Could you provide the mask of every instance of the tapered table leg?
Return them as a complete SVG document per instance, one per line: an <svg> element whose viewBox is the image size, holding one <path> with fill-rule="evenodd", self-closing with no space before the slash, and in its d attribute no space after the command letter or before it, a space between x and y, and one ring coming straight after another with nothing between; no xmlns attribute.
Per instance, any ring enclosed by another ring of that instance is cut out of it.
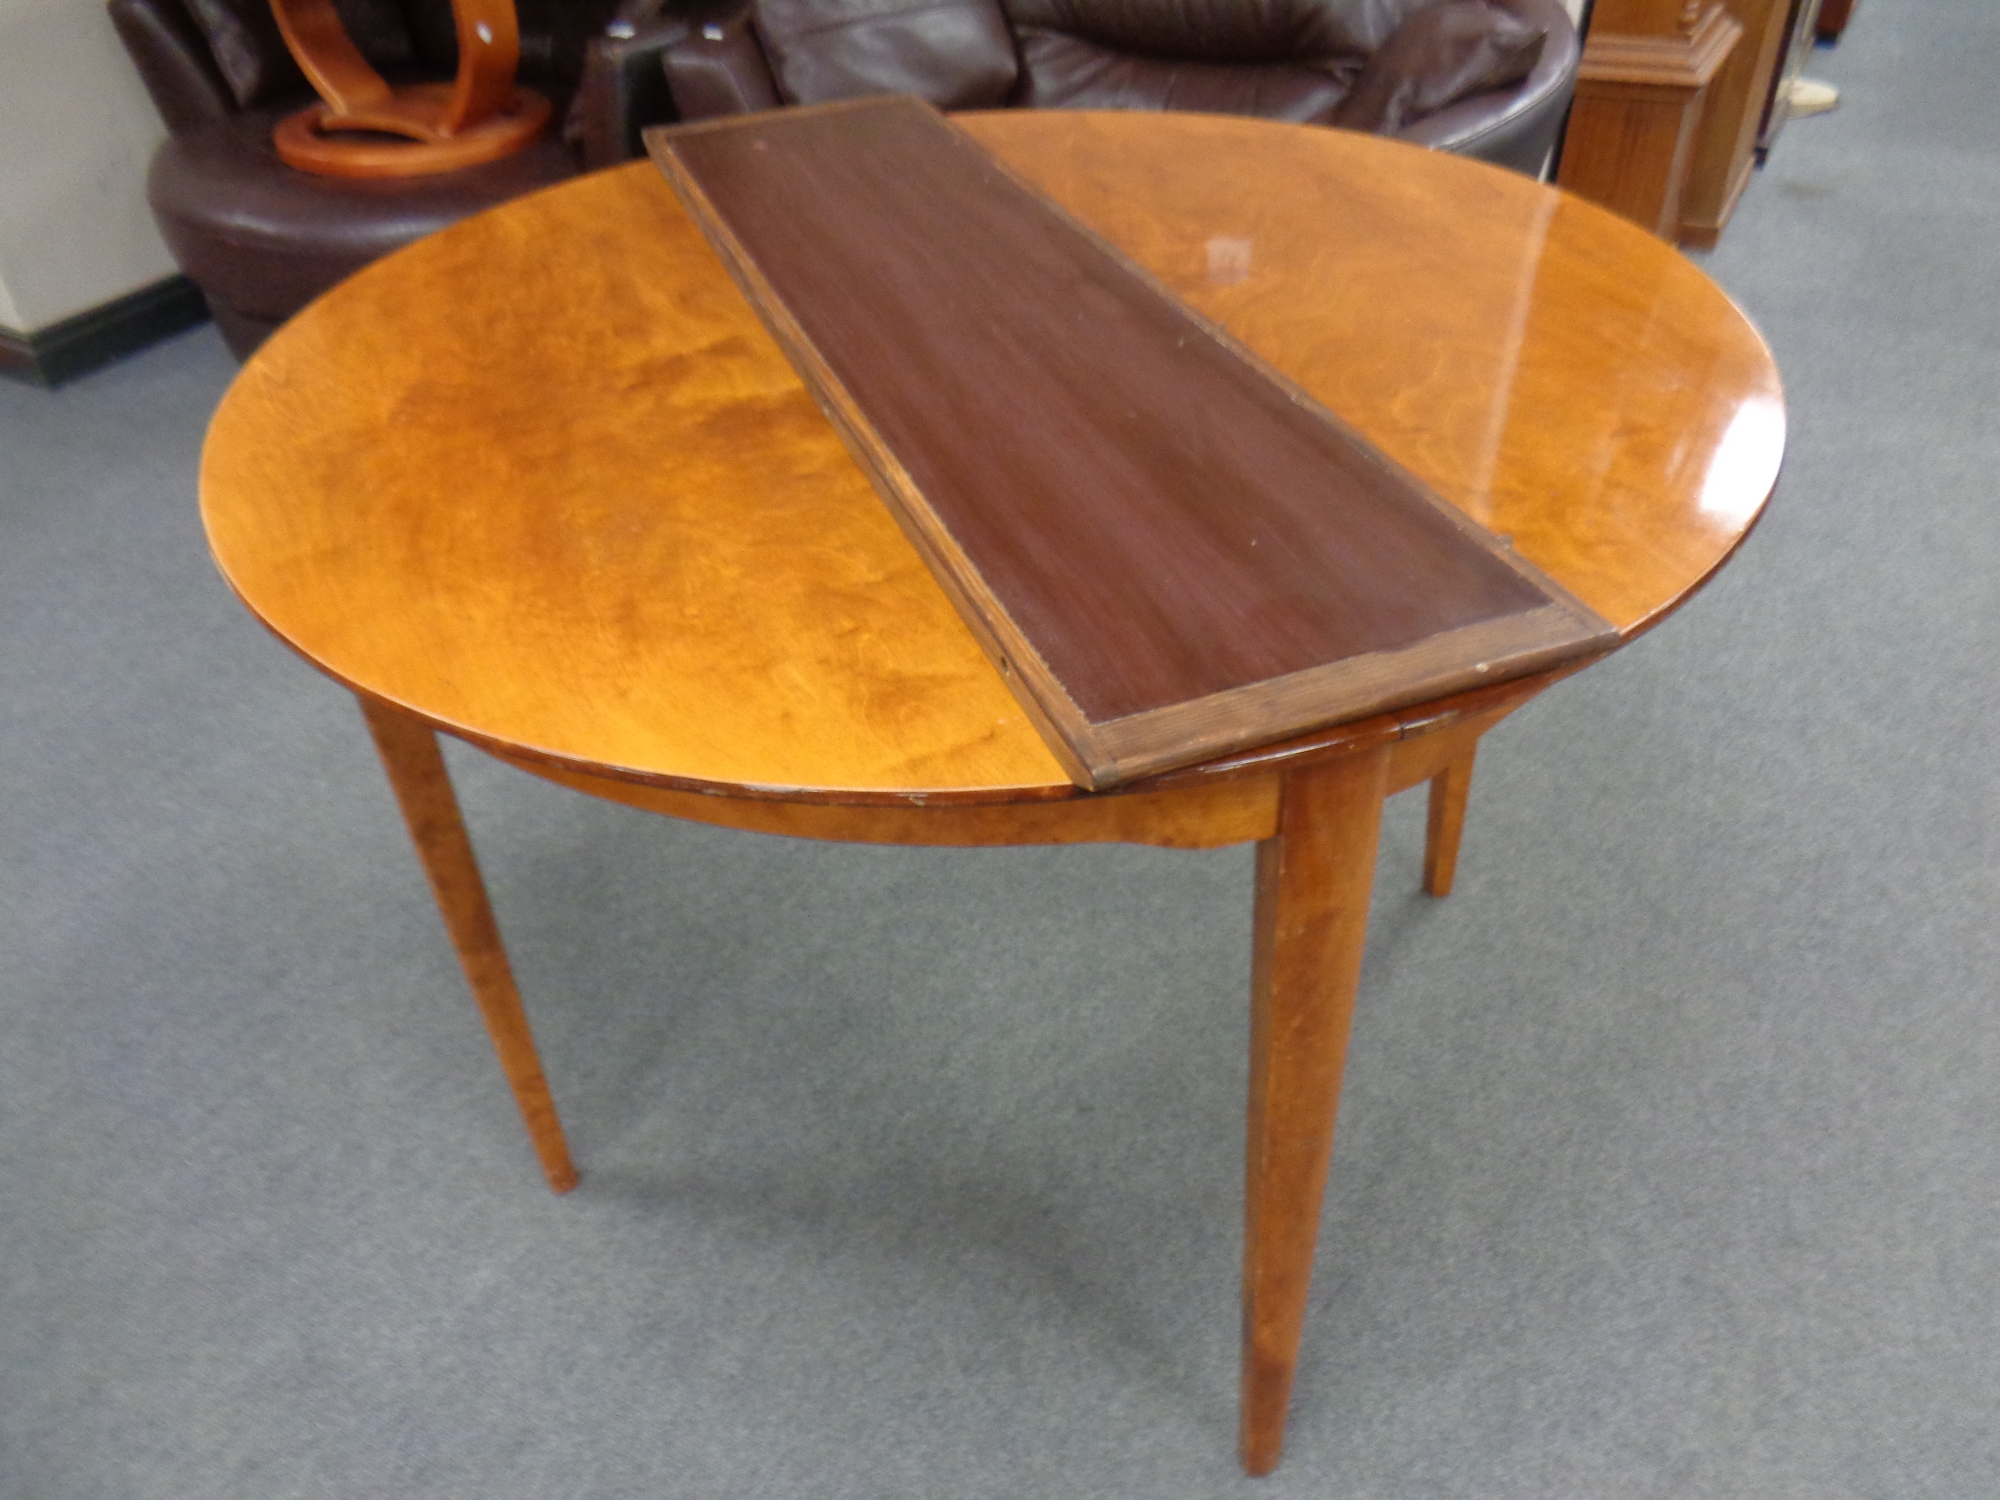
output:
<svg viewBox="0 0 2000 1500"><path fill-rule="evenodd" d="M1248 1130L1240 1455L1248 1474L1267 1475L1279 1461L1305 1312L1342 1072L1362 958L1388 763L1386 751L1371 750L1341 761L1293 772L1283 788L1277 835L1258 845Z"/></svg>
<svg viewBox="0 0 2000 1500"><path fill-rule="evenodd" d="M434 893L443 918L550 1186L559 1194L575 1186L577 1177L463 821L433 730L420 720L378 701L360 697L361 707Z"/></svg>
<svg viewBox="0 0 2000 1500"><path fill-rule="evenodd" d="M1431 897L1449 896L1453 887L1476 751L1476 739L1460 757L1429 782L1428 820L1423 881L1423 888Z"/></svg>

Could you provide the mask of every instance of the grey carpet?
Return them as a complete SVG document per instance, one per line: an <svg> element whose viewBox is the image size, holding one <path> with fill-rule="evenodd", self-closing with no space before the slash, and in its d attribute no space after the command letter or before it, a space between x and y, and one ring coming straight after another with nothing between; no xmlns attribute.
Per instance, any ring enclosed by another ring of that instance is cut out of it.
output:
<svg viewBox="0 0 2000 1500"><path fill-rule="evenodd" d="M0 1498L1194 1496L1956 1498L1994 1493L2000 1456L2000 1027L1994 1022L2000 538L2000 349L1992 291L2000 242L2000 9L1983 0L1870 0L1819 71L1846 89L1838 113L1793 125L1708 266L1765 328L1786 371L1795 431L1781 498L1740 559L1678 619L1495 732L1482 759L1458 895L1417 895L1421 806L1393 806L1287 1460L1261 1488L1239 1477L1231 1454L1249 863L1244 851L887 851L806 845L677 825L574 797L467 754L453 760L585 1180L566 1201L544 1190L350 703L257 628L208 567L190 499L201 428L232 367L202 330L56 393L0 387Z"/></svg>

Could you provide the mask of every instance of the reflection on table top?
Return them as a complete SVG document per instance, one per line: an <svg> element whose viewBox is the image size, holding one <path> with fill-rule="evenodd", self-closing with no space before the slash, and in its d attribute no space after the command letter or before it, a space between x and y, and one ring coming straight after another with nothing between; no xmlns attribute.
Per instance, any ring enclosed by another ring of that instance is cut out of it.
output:
<svg viewBox="0 0 2000 1500"><path fill-rule="evenodd" d="M203 463L203 507L217 559L249 606L336 678L499 746L666 783L805 794L1066 790L1069 782L662 181L643 163L581 179L464 223L360 273L294 320L248 365L217 414ZM1782 394L1768 350L1732 303L1681 256L1608 214L1511 174L1366 136L1216 117L1012 112L963 119L994 152L1630 635L1677 605L1731 553L1769 495L1784 443Z"/></svg>

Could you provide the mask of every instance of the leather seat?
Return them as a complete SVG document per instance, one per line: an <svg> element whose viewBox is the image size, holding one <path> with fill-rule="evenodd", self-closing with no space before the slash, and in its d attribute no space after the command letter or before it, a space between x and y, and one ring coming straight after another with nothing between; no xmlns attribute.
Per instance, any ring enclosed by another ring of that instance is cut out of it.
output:
<svg viewBox="0 0 2000 1500"><path fill-rule="evenodd" d="M155 156L149 175L149 197L162 234L184 273L203 289L224 338L242 358L290 315L357 268L455 221L575 174L577 162L559 139L547 135L521 154L434 177L372 180L316 177L284 165L271 145L270 126L289 109L254 111L201 125L170 137Z"/></svg>
<svg viewBox="0 0 2000 1500"><path fill-rule="evenodd" d="M1554 146L1573 90L1581 49L1561 0L926 0L750 0L740 10L673 39L660 51L675 108L682 119L882 93L912 92L945 109L1016 107L1187 109L1365 129L1538 174Z"/></svg>
<svg viewBox="0 0 2000 1500"><path fill-rule="evenodd" d="M230 348L244 358L283 320L358 267L454 221L571 176L579 169L579 152L553 132L513 157L434 176L370 180L327 177L295 170L279 160L271 140L274 122L314 99L285 48L265 0L110 0L111 15L169 129L149 173L149 199L164 238L184 273L201 289ZM446 0L342 0L343 21L363 55L387 76L450 76L456 61L454 22ZM587 47L612 15L612 0L521 0L522 81L543 91L562 109L575 87Z"/></svg>
<svg viewBox="0 0 2000 1500"><path fill-rule="evenodd" d="M641 127L682 118L869 92L914 91L943 106L1195 108L1337 124L1360 103L1388 109L1388 134L1537 174L1559 133L1576 75L1579 45L1560 0L924 0L623 0L518 0L523 81L551 97L565 128L512 158L435 177L368 181L312 176L281 164L270 141L273 122L313 98L280 38L266 0L109 0L111 16L171 133L154 160L148 192L164 237L183 270L201 288L230 347L244 357L283 320L353 270L442 226L570 175L637 155ZM449 76L457 58L449 0L336 0L350 36L385 76ZM1477 22L1486 9L1515 24L1500 48L1411 21L1423 9ZM1483 87L1496 58L1517 63L1522 30L1541 38L1524 76ZM1438 98L1470 80L1471 92L1439 105ZM1400 45L1403 70L1382 71Z"/></svg>

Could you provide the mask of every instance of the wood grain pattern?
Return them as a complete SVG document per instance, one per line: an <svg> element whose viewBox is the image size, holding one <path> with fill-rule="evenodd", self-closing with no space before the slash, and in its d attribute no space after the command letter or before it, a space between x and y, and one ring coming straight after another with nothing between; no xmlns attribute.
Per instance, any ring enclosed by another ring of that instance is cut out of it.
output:
<svg viewBox="0 0 2000 1500"><path fill-rule="evenodd" d="M419 176L451 171L518 152L538 137L552 111L547 98L513 85L519 56L518 21L512 0L453 0L459 62L453 83L414 83L392 88L354 46L331 0L272 0L273 11L286 45L324 103L286 115L273 129L273 144L282 160L298 169L323 175L365 179Z"/></svg>
<svg viewBox="0 0 2000 1500"><path fill-rule="evenodd" d="M965 847L1121 842L1195 850L1273 837L1283 769L1379 747L1389 750L1388 794L1433 782L1433 811L1426 857L1426 890L1444 896L1429 874L1442 858L1455 862L1465 797L1460 790L1451 819L1436 816L1436 783L1462 764L1467 777L1477 739L1564 673L1549 673L1468 694L1413 712L1352 723L1308 750L1287 746L1279 756L1251 756L1147 783L1145 789L997 803L952 801L835 803L772 797L724 796L582 773L487 745L488 752L525 772L594 796L672 817L748 831L840 842Z"/></svg>
<svg viewBox="0 0 2000 1500"><path fill-rule="evenodd" d="M1267 1475L1279 1460L1303 1326L1346 1051L1362 959L1388 759L1378 750L1293 772L1284 780L1277 835L1258 845L1247 1141L1240 1456L1247 1473Z"/></svg>
<svg viewBox="0 0 2000 1500"><path fill-rule="evenodd" d="M445 136L454 137L507 110L515 97L514 80L519 60L519 27L513 0L452 0L459 62L449 103L438 127Z"/></svg>
<svg viewBox="0 0 2000 1500"><path fill-rule="evenodd" d="M386 104L391 94L390 87L351 41L332 0L272 0L272 10L283 40L316 93L337 116Z"/></svg>
<svg viewBox="0 0 2000 1500"><path fill-rule="evenodd" d="M351 278L287 325L244 370L217 412L203 459L202 505L219 566L253 609L325 671L456 732L630 779L823 800L1047 797L1070 783L654 168L635 163L467 221ZM1784 432L1780 387L1767 351L1737 309L1691 265L1611 216L1518 177L1366 136L1204 117L1002 113L966 121L992 148L1159 278L1629 635L1673 609L1738 545L1772 486Z"/></svg>
<svg viewBox="0 0 2000 1500"><path fill-rule="evenodd" d="M557 1193L567 1192L578 1181L516 985L434 733L419 719L363 697L361 708L459 958L550 1186Z"/></svg>
<svg viewBox="0 0 2000 1500"><path fill-rule="evenodd" d="M1453 889L1474 765L1476 742L1470 744L1430 781L1428 801L1426 849L1423 873L1423 888L1431 897L1447 897Z"/></svg>
<svg viewBox="0 0 2000 1500"><path fill-rule="evenodd" d="M1578 664L1337 725L1099 795L1072 786L774 344L651 166L587 177L459 225L357 275L288 324L248 364L217 413L202 463L202 511L219 565L247 605L310 660L359 692L446 920L553 1186L574 1176L431 726L447 729L553 781L674 816L807 837L965 843L1128 841L1190 847L1260 839L1245 1288L1244 1460L1259 1472L1276 1463L1304 1309L1383 794L1468 770L1480 734ZM1782 395L1767 350L1727 299L1682 259L1612 215L1509 174L1368 137L1205 117L1016 113L969 120L991 149L1447 498L1632 636L1676 609L1741 543L1769 494L1784 444ZM1432 881L1458 839L1449 784L1426 851Z"/></svg>
<svg viewBox="0 0 2000 1500"><path fill-rule="evenodd" d="M1010 177L972 140L919 100L893 97L648 131L651 152L899 519L1081 784L1098 788L1484 680L1513 676L1609 645L1610 629L1049 202Z"/></svg>
<svg viewBox="0 0 2000 1500"><path fill-rule="evenodd" d="M1608 0L1595 11L1584 49L1570 120L1565 130L1558 172L1560 185L1629 218L1660 237L1673 238L1678 231L1690 163L1711 80L1740 42L1743 28L1720 3L1689 7L1669 30L1644 30L1661 19L1657 14L1639 14L1635 0Z"/></svg>
<svg viewBox="0 0 2000 1500"><path fill-rule="evenodd" d="M527 88L513 88L505 108L455 132L445 133L437 122L453 109L458 86L440 83L400 87L381 108L343 117L315 104L283 118L273 128L273 145L286 165L320 175L361 180L378 180L442 174L502 158L526 148L541 134L552 114L549 99Z"/></svg>
<svg viewBox="0 0 2000 1500"><path fill-rule="evenodd" d="M1744 35L1710 83L1692 147L1681 199L1677 238L1683 244L1706 249L1716 244L1752 175L1760 119L1785 40L1789 0L1729 0L1729 12L1744 26Z"/></svg>
<svg viewBox="0 0 2000 1500"><path fill-rule="evenodd" d="M725 797L595 777L502 755L530 773L586 793L676 818L751 831L840 842L950 847L974 847L1121 842L1189 849L1221 847L1270 837L1275 830L1278 774L1271 772L1164 790L1130 791L1084 798L990 804L846 804Z"/></svg>

